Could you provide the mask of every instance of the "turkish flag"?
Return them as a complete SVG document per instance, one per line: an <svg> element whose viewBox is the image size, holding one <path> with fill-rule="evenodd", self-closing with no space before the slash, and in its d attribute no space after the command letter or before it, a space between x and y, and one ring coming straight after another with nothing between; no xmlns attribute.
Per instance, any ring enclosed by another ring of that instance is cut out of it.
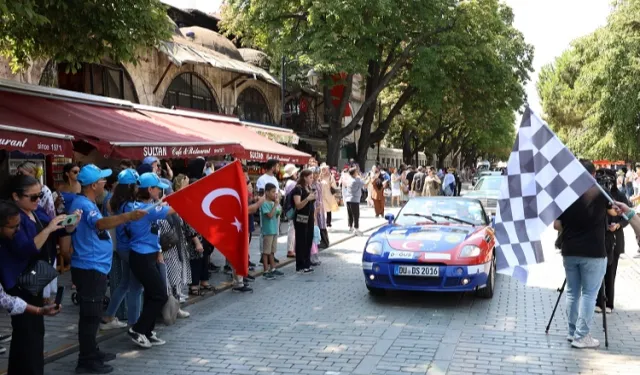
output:
<svg viewBox="0 0 640 375"><path fill-rule="evenodd" d="M166 197L165 201L191 226L224 255L239 276L248 276L249 243L248 200L247 183L240 162L236 161L199 180L185 188Z"/></svg>

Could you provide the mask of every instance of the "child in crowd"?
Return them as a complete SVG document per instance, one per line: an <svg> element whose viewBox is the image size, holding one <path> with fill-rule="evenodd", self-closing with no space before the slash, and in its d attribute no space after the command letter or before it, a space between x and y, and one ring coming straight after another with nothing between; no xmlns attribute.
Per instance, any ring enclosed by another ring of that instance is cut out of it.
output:
<svg viewBox="0 0 640 375"><path fill-rule="evenodd" d="M318 247L321 241L321 233L319 227L316 225L314 225L314 234L311 251L311 262L312 266L319 266L321 263L319 259L318 252Z"/></svg>
<svg viewBox="0 0 640 375"><path fill-rule="evenodd" d="M278 219L281 213L281 208L279 204L278 191L275 185L268 182L265 186L265 200L260 209L261 218L262 244L262 259L264 270L263 278L270 280L274 279L278 276L284 276L284 274L276 269L275 257L275 253L277 249L278 229Z"/></svg>

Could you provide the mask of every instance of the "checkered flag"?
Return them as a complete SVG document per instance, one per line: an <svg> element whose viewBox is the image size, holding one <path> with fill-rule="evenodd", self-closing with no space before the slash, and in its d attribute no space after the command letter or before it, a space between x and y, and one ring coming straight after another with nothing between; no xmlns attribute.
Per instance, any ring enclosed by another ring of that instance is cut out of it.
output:
<svg viewBox="0 0 640 375"><path fill-rule="evenodd" d="M506 179L502 182L495 222L495 232L498 243L497 254L497 268L498 272L510 275L526 283L528 273L527 265L540 263L544 261L540 237L547 227L584 193L595 184L595 180L542 120L527 107L524 113L514 146L508 161Z"/></svg>

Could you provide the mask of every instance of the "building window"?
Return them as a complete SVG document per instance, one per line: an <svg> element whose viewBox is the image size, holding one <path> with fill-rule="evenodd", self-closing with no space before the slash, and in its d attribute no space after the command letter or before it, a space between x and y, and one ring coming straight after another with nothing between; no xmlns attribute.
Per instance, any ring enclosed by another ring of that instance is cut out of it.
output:
<svg viewBox="0 0 640 375"><path fill-rule="evenodd" d="M183 73L176 77L171 83L167 91L163 100L163 106L169 108L175 107L192 109L202 111L219 113L219 108L211 91L203 80L193 73Z"/></svg>
<svg viewBox="0 0 640 375"><path fill-rule="evenodd" d="M265 99L259 91L253 88L247 88L238 96L237 103L237 114L240 120L261 123L273 123L272 118Z"/></svg>
<svg viewBox="0 0 640 375"><path fill-rule="evenodd" d="M112 98L127 100L138 104L138 99L131 79L122 66L105 59L99 64L93 64L83 63L79 70L74 74L68 71L68 64L62 63L58 65L58 87L64 89Z"/></svg>

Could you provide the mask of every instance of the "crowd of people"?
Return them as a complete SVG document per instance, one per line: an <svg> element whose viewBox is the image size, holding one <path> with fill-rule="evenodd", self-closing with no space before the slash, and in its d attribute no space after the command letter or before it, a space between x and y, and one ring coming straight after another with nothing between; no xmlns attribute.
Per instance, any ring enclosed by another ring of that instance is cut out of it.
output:
<svg viewBox="0 0 640 375"><path fill-rule="evenodd" d="M189 298L216 290L209 282L212 273L222 270L232 276L234 292L249 293L255 276L238 277L228 263L217 267L212 261L213 247L171 208L162 202L162 197L184 188L220 167L201 158L191 160L185 172L175 175L170 166L154 157L148 157L136 167L131 161L121 161L115 173L92 165L66 164L63 169L63 183L53 191L39 181L43 171L32 162L24 162L5 184L0 209L0 276L2 305L11 313L12 330L8 374L43 374L44 328L43 315L57 315L61 308L52 302L57 289L56 267L59 256L70 258L72 286L80 308L78 327L79 353L77 373L110 373L113 369L106 363L116 357L99 349L96 340L98 330L124 329L137 346L148 348L165 344L155 331L156 320L161 316L165 321L190 317L179 305ZM268 160L254 187L245 169L248 196L250 240L257 224L264 280L273 280L285 275L277 269L277 244L282 222L287 222L287 257L295 258L296 272L309 275L320 263L318 251L329 246L333 215L342 204L347 207L349 232L360 235L360 204L365 201L374 206L376 217L384 216L385 201L397 207L411 196L446 194L451 195L459 192L458 179L451 169L447 172L423 167L382 168L377 164L364 176L357 163L350 162L341 173L312 159L303 170L290 163L283 167L278 160ZM30 281L25 275L35 271L45 277ZM106 295L110 296L108 306L102 306ZM250 270L257 266L249 259Z"/></svg>

